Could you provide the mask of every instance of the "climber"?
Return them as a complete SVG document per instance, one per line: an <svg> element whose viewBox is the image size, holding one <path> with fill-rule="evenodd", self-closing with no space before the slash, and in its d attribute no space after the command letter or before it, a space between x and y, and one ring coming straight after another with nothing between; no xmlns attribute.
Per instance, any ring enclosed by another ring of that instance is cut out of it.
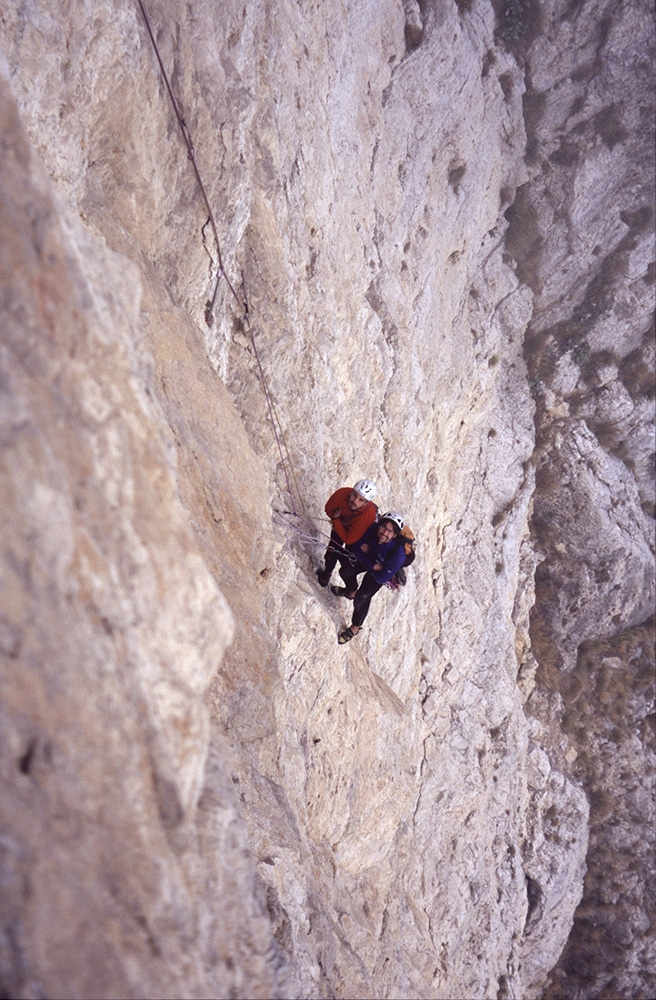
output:
<svg viewBox="0 0 656 1000"><path fill-rule="evenodd" d="M316 571L319 584L323 587L327 586L336 563L344 558L348 559L348 552L353 544L357 542L374 522L378 512L373 500L376 494L376 486L370 481L362 478L351 488L340 488L330 496L325 506L325 510L332 523L330 542L324 556L324 568Z"/></svg>
<svg viewBox="0 0 656 1000"><path fill-rule="evenodd" d="M345 587L332 586L331 591L336 595L354 601L352 624L339 634L338 643L343 644L351 640L359 631L367 615L372 597L398 571L405 561L405 551L401 533L404 526L404 518L394 511L382 516L377 523L370 526L360 540L350 548L358 560L355 564L345 560L341 562L340 571ZM362 573L366 574L358 588L357 577Z"/></svg>

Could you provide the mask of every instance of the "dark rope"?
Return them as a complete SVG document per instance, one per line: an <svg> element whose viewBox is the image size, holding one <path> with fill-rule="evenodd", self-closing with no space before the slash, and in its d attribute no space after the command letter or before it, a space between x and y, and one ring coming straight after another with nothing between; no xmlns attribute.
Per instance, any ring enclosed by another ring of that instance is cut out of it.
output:
<svg viewBox="0 0 656 1000"><path fill-rule="evenodd" d="M312 535L306 530L286 520L278 522L296 532L303 540L308 541L323 548L325 547L326 551L333 551L353 564L359 562L359 558L355 555L344 548L336 546L332 540L331 536L315 528L318 534L328 539L328 545L320 539ZM274 512L279 515L288 515L300 517L296 512L280 510L274 508Z"/></svg>
<svg viewBox="0 0 656 1000"><path fill-rule="evenodd" d="M289 515L298 518L302 521L304 521L308 524L315 530L317 534L329 539L331 537L328 533L318 529L310 519L299 514L295 511L280 510L276 508L274 508L275 513L282 515ZM295 530L299 531L302 530L292 523L290 526Z"/></svg>
<svg viewBox="0 0 656 1000"><path fill-rule="evenodd" d="M206 301L205 318L207 325L211 325L214 306L221 276L225 278L227 285L242 313L244 325L248 332L256 360L283 469L289 494L295 514L296 503L287 468L288 463L299 495L298 486L282 428L261 362L250 323L247 298L240 298L224 268L216 222L196 160L195 148L186 122L182 115L174 94L142 0L137 0L179 125L197 181L201 193L208 213L217 249L218 265L216 282L211 300ZM283 452L283 443L287 458L286 462Z"/></svg>
<svg viewBox="0 0 656 1000"><path fill-rule="evenodd" d="M321 515L321 516L304 511L304 517L305 519L314 523L319 521L332 524L334 519ZM277 512L285 514L293 514L298 517L302 517L298 512L282 510Z"/></svg>
<svg viewBox="0 0 656 1000"><path fill-rule="evenodd" d="M187 124L182 115L175 97L156 42L142 0L137 0L155 53L165 82L169 97L188 151L188 156L194 170L198 185L207 209L217 248L218 266L217 286L221 275L223 275L234 298L243 309L243 304L240 300L227 274L223 265L217 226L208 196L197 165L194 145ZM215 291L212 304L216 295Z"/></svg>
<svg viewBox="0 0 656 1000"><path fill-rule="evenodd" d="M279 452L289 494L295 514L296 508L295 494L291 487L287 466L291 469L297 494L300 498L300 492L296 478L293 465L280 419L277 413L274 400L266 379L250 322L248 302L245 289L245 279L242 271L242 284L244 288L244 322L249 335L256 360L269 410L270 417ZM283 454L283 444L287 459L287 464Z"/></svg>

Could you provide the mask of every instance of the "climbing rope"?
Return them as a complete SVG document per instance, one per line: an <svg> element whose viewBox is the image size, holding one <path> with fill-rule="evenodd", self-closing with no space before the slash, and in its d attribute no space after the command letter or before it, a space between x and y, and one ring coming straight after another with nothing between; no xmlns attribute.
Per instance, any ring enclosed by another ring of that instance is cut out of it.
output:
<svg viewBox="0 0 656 1000"><path fill-rule="evenodd" d="M322 515L318 515L306 510L305 509L304 514L305 519L313 523L318 522L333 523L333 519ZM278 513L285 514L293 514L298 517L301 517L298 512L282 510Z"/></svg>
<svg viewBox="0 0 656 1000"><path fill-rule="evenodd" d="M275 515L292 515L297 517L301 516L289 511L279 511L274 508L274 522L294 531L299 536L301 543L306 542L324 548L325 543L323 543L314 535L285 520L278 520ZM326 547L326 551L331 550L338 554L340 563L346 560L354 565L360 561L358 557L344 548L338 547L333 543L330 535L315 529L317 533L323 535L329 539L329 543ZM398 571L391 579L384 584L385 587L394 591L399 591Z"/></svg>
<svg viewBox="0 0 656 1000"><path fill-rule="evenodd" d="M317 545L325 545L316 537L321 535L328 539L327 549L335 551L340 557L354 563L358 561L356 556L335 545L330 535L316 527L314 520L326 521L331 519L307 516L301 501L302 515L297 511L296 496L301 496L283 429L265 373L250 322L249 308L244 276L242 271L243 298L238 294L224 267L216 221L197 162L195 148L189 129L174 94L142 0L137 0L177 121L187 149L188 157L192 165L198 186L207 210L216 246L217 258L217 275L212 297L205 304L205 319L208 326L212 325L214 307L221 277L225 278L228 288L240 311L244 328L248 333L267 404L270 419L293 511L274 511L274 516L292 516L306 524L305 528L286 520L276 522L295 531L301 540ZM296 495L292 489L289 469L296 488ZM205 246L204 233L207 221L203 227L203 245ZM307 525L311 525L313 533L308 530Z"/></svg>
<svg viewBox="0 0 656 1000"><path fill-rule="evenodd" d="M205 308L205 318L207 325L211 326L214 306L221 277L223 276L231 293L241 312L243 325L249 336L266 400L270 419L294 513L297 505L288 470L290 468L296 489L296 493L300 498L300 492L283 430L265 374L250 323L248 301L246 295L240 298L224 267L221 252L217 225L196 159L196 153L189 129L174 94L142 0L137 0L181 132L183 137L199 188L207 210L216 245L218 265L216 281L212 298L207 301ZM245 289L243 274L242 283Z"/></svg>
<svg viewBox="0 0 656 1000"><path fill-rule="evenodd" d="M278 524L292 531L297 535L301 542L308 542L319 547L325 547L326 543L313 534L296 525L291 523L287 520L282 518L278 512L274 510L273 521Z"/></svg>
<svg viewBox="0 0 656 1000"><path fill-rule="evenodd" d="M338 553L341 559L345 559L354 564L359 561L357 556L334 544L331 535L317 528L311 519L290 511L274 509L274 522L295 532L302 542L304 541ZM286 520L277 519L276 514L279 518L283 515L292 516L311 525L314 530L314 534L296 524ZM320 540L317 536L322 536L328 540L328 544Z"/></svg>
<svg viewBox="0 0 656 1000"><path fill-rule="evenodd" d="M316 536L311 534L303 529L285 520L278 520L276 516L284 515L301 516L289 511L274 509L274 522L294 531L299 536L301 543L308 542L314 545L319 546L323 549L325 544L320 541ZM326 546L326 550L332 550L338 554L340 563L345 559L353 565L359 562L358 557L344 548L338 547L333 543L330 535L315 529L317 533L329 539L329 544ZM398 591L400 586L397 573L383 585L393 591ZM301 520L309 520L306 518L301 518Z"/></svg>
<svg viewBox="0 0 656 1000"><path fill-rule="evenodd" d="M258 367L261 381L267 402L270 418L279 452L289 494L295 514L296 506L295 495L291 487L288 471L289 465L296 490L296 494L300 498L301 494L289 452L282 425L276 409L274 400L266 379L252 329L250 325L248 302L245 294L244 299L244 324L249 336ZM245 290L245 279L242 271L242 284ZM287 459L286 463L283 454L283 446ZM301 500L301 510L303 505Z"/></svg>
<svg viewBox="0 0 656 1000"><path fill-rule="evenodd" d="M168 92L169 97L188 151L188 156L194 170L198 185L207 209L216 245L218 262L217 282L212 300L208 304L211 314L220 278L224 277L233 296L238 303L243 306L227 274L223 265L218 232L214 216L196 160L195 148L186 122L183 117L173 92L168 75L166 71L145 9L142 0L137 0ZM208 317L208 311L206 306L206 320Z"/></svg>
<svg viewBox="0 0 656 1000"><path fill-rule="evenodd" d="M294 510L279 510L274 507L275 514L286 514L299 520L304 522L312 528L319 535L323 535L324 538L330 538L330 536L327 532L323 531L314 524L315 520L329 521L332 525L330 518L314 518L305 516Z"/></svg>

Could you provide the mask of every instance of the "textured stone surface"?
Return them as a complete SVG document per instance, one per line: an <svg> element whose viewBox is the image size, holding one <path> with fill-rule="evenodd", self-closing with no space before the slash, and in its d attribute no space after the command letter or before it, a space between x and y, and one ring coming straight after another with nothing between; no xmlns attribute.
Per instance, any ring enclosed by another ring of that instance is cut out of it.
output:
<svg viewBox="0 0 656 1000"><path fill-rule="evenodd" d="M536 493L532 521L533 535L545 558L536 572L536 604L532 614L532 648L539 661L538 687L527 704L539 724L542 742L563 724L570 746L561 745L561 756L572 761L571 776L587 790L591 808L591 837L584 896L567 951L553 978L548 995L587 998L602 996L649 997L654 991L651 954L653 947L653 865L643 863L652 843L653 751L647 721L654 711L653 618L654 575L654 364L653 360L654 254L653 85L654 24L644 4L575 4L560 17L558 5L545 5L546 29L527 52L527 155L530 179L511 210L508 246L518 259L517 274L530 283L536 297L524 349L537 406ZM610 683L606 666L597 681L594 651L609 644L621 650L621 684ZM602 928L628 926L620 947ZM628 696L627 712L616 711Z"/></svg>
<svg viewBox="0 0 656 1000"><path fill-rule="evenodd" d="M527 6L517 27L487 2L222 3L148 2L153 29L193 142L234 287L248 298L251 329L292 458L286 474L280 462L249 332L224 279L208 325L216 255L205 208L136 2L0 4L2 108L2 501L3 821L2 983L9 995L143 996L538 997L565 946L583 888L590 807L593 851L611 856L598 808L625 809L616 784L607 790L593 764L610 750L600 705L611 704L604 666L595 698L577 693L584 653L643 623L653 609L653 398L647 330L653 283L646 116L651 24L640 2ZM407 511L420 551L403 591L381 590L359 639L340 649L335 637L349 610L316 585L327 493L365 474L377 480L381 506ZM630 952L616 992L643 988L649 952L647 896L636 889L627 850L618 852L613 901L600 862L588 860L587 906L615 906L603 925ZM618 657L634 696L629 733L615 733L612 774L634 774L622 843L642 843L647 822L644 742L653 705L644 645ZM579 953L590 955L585 913L547 986L554 996L581 996ZM590 718L585 739L570 702ZM297 503L310 520L277 513ZM640 878L651 863L640 847Z"/></svg>
<svg viewBox="0 0 656 1000"><path fill-rule="evenodd" d="M590 848L583 901L577 911L571 938L550 980L546 997L574 995L582 998L604 996L650 997L656 989L654 970L654 924L656 905L651 869L654 852L655 753L654 742L654 634L652 621L648 626L631 629L614 638L583 644L576 669L570 677L567 690L565 725L578 750L574 773L590 792Z"/></svg>

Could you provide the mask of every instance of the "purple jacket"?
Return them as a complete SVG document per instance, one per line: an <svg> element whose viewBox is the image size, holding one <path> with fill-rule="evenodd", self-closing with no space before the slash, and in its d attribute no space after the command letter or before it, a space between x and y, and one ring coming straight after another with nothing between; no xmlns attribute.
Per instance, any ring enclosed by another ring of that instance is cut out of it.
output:
<svg viewBox="0 0 656 1000"><path fill-rule="evenodd" d="M403 542L396 536L386 544L379 544L377 536L379 524L373 524L367 530L361 539L349 548L369 571L376 581L381 584L387 583L405 562L405 552ZM382 569L378 571L372 569L375 563L382 563ZM364 544L368 544L369 551L364 553L360 547Z"/></svg>

